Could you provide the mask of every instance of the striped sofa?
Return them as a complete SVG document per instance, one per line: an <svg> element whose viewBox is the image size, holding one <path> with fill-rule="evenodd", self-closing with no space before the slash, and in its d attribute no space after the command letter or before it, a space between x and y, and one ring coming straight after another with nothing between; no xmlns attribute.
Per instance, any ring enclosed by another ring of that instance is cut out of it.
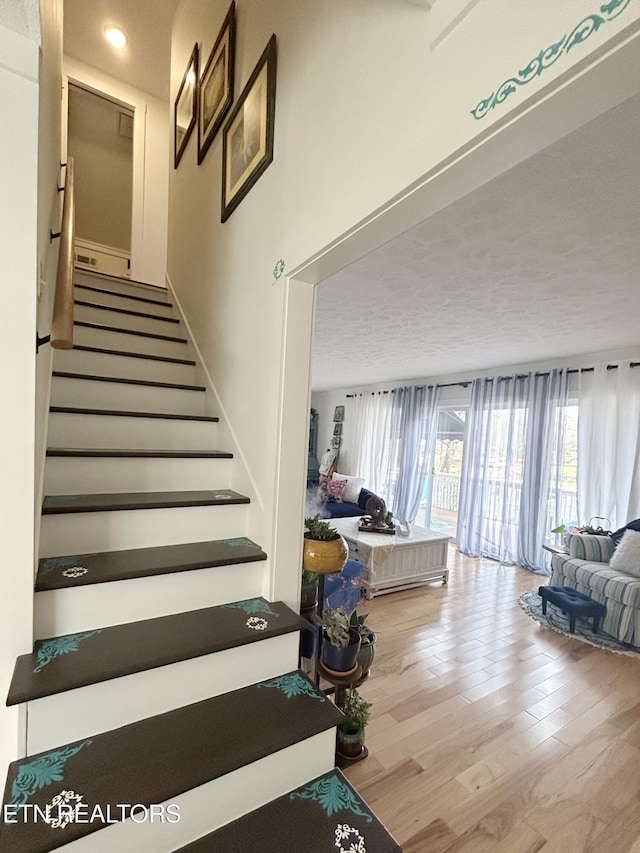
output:
<svg viewBox="0 0 640 853"><path fill-rule="evenodd" d="M608 564L614 549L613 539L605 536L579 534L570 537L568 554L554 554L551 561L552 573L549 584L555 586L567 586L589 596L606 606L606 615L600 629L622 642L640 648L640 577L635 576L611 569Z"/></svg>

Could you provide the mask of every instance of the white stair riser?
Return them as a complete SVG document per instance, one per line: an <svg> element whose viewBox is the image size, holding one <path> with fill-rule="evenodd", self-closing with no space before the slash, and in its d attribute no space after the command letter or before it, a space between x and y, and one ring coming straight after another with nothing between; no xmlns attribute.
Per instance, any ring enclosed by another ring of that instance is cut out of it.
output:
<svg viewBox="0 0 640 853"><path fill-rule="evenodd" d="M146 286L140 283L136 283L110 276L100 275L84 270L76 270L74 274L74 283L79 284L85 284L123 293L160 300L166 300L168 292L165 287Z"/></svg>
<svg viewBox="0 0 640 853"><path fill-rule="evenodd" d="M180 324L164 322L161 318L153 319L91 307L76 304L74 308L74 320L114 326L120 328L146 332L164 335L181 336Z"/></svg>
<svg viewBox="0 0 640 853"><path fill-rule="evenodd" d="M63 853L142 853L169 853L292 790L331 770L334 766L335 730L330 729L171 799L165 803L179 806L180 820L172 824L157 821L135 824L130 820L113 825L66 845ZM64 786L64 781L51 789L57 794ZM336 825L343 821L339 813L336 817ZM84 799L90 805L89 814L93 805L88 797Z"/></svg>
<svg viewBox="0 0 640 853"><path fill-rule="evenodd" d="M48 514L42 516L41 535L41 556L61 556L69 554L89 553L211 540L244 535L246 520L246 504L225 506L221 505L158 509L101 512Z"/></svg>
<svg viewBox="0 0 640 853"><path fill-rule="evenodd" d="M266 561L256 561L240 564L214 567L132 579L39 592L35 594L34 617L34 638L41 639L151 618L258 597L263 594L263 583Z"/></svg>
<svg viewBox="0 0 640 853"><path fill-rule="evenodd" d="M128 298L128 296L156 299L155 296L135 293L118 295L110 293L92 291L76 287L74 291L74 299L118 308L156 315L162 317L175 317L172 306L163 300L164 304L157 304L153 302L144 302ZM103 286L109 290L113 290L106 281ZM100 282L90 286L101 287ZM161 298L156 301L160 302Z"/></svg>
<svg viewBox="0 0 640 853"><path fill-rule="evenodd" d="M218 424L214 422L207 422L141 418L114 416L61 413L50 413L48 440L50 446L83 448L90 447L114 448L173 449L213 449L217 448Z"/></svg>
<svg viewBox="0 0 640 853"><path fill-rule="evenodd" d="M294 669L297 664L299 633L294 633L267 639L196 658L106 681L50 696L28 703L27 754L35 754L143 719L265 680ZM83 642L92 643L90 638Z"/></svg>
<svg viewBox="0 0 640 853"><path fill-rule="evenodd" d="M204 411L204 392L160 387L60 377L54 377L52 381L51 405L134 411L144 411L162 413L203 415Z"/></svg>
<svg viewBox="0 0 640 853"><path fill-rule="evenodd" d="M120 356L75 350L56 350L54 357L54 370L126 378L185 384L195 384L195 369L194 365L158 361L150 359Z"/></svg>
<svg viewBox="0 0 640 853"><path fill-rule="evenodd" d="M209 458L174 458L48 457L46 462L44 492L48 495L103 493L219 489L229 487L232 473L232 460Z"/></svg>
<svg viewBox="0 0 640 853"><path fill-rule="evenodd" d="M115 332L74 325L74 343L84 345L129 352L136 352L167 357L188 358L186 343L165 340L120 332ZM167 332L168 337L175 337L184 338L184 335ZM118 326L110 322L109 326Z"/></svg>

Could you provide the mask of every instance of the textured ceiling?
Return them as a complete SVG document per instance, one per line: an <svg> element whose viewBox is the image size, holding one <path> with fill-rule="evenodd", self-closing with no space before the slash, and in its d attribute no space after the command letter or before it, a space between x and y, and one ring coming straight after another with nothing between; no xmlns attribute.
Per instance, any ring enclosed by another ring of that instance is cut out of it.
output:
<svg viewBox="0 0 640 853"><path fill-rule="evenodd" d="M640 345L640 96L630 100L415 227L319 285L317 294L312 383L314 391L423 377Z"/></svg>
<svg viewBox="0 0 640 853"><path fill-rule="evenodd" d="M64 0L64 52L69 55L115 78L152 94L167 101L169 96L171 30L173 19L179 0ZM128 45L120 50L111 47L103 37L103 27L110 24L116 24L124 30L128 37Z"/></svg>

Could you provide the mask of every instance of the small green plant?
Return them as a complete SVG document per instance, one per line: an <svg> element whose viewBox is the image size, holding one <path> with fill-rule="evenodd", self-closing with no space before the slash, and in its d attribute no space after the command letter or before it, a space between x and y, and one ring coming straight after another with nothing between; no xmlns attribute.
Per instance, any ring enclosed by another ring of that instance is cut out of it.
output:
<svg viewBox="0 0 640 853"><path fill-rule="evenodd" d="M349 626L357 631L361 638L368 636L373 632L365 624L368 614L361 615L360 616L356 610L351 614Z"/></svg>
<svg viewBox="0 0 640 853"><path fill-rule="evenodd" d="M302 585L312 584L316 583L318 579L318 574L315 572L309 571L303 568L302 573Z"/></svg>
<svg viewBox="0 0 640 853"><path fill-rule="evenodd" d="M360 695L356 688L351 688L348 693L341 708L347 719L340 725L340 729L346 734L359 734L360 744L364 744L364 734L365 728L370 719L370 712L371 704L365 701Z"/></svg>
<svg viewBox="0 0 640 853"><path fill-rule="evenodd" d="M336 529L332 527L327 521L321 520L319 513L314 516L305 518L305 526L308 532L305 538L321 541L329 541L337 539L339 535Z"/></svg>
<svg viewBox="0 0 640 853"><path fill-rule="evenodd" d="M320 617L316 617L317 624L321 625L330 643L336 648L342 649L348 647L350 638L349 631L349 618L342 608L333 609L335 608L325 607Z"/></svg>

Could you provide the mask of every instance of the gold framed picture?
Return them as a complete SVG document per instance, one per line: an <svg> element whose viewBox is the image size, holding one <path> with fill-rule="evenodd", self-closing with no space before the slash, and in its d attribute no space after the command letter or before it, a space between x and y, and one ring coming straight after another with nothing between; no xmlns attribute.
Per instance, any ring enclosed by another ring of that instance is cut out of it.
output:
<svg viewBox="0 0 640 853"><path fill-rule="evenodd" d="M235 51L236 17L234 0L229 9L200 78L198 90L198 164L201 164L209 148L233 102Z"/></svg>
<svg viewBox="0 0 640 853"><path fill-rule="evenodd" d="M222 222L226 221L271 163L273 156L276 80L276 37L274 33L270 39L224 127L223 140Z"/></svg>
<svg viewBox="0 0 640 853"><path fill-rule="evenodd" d="M196 43L192 52L179 89L174 108L174 168L177 169L196 122L197 108L198 68L198 44Z"/></svg>

